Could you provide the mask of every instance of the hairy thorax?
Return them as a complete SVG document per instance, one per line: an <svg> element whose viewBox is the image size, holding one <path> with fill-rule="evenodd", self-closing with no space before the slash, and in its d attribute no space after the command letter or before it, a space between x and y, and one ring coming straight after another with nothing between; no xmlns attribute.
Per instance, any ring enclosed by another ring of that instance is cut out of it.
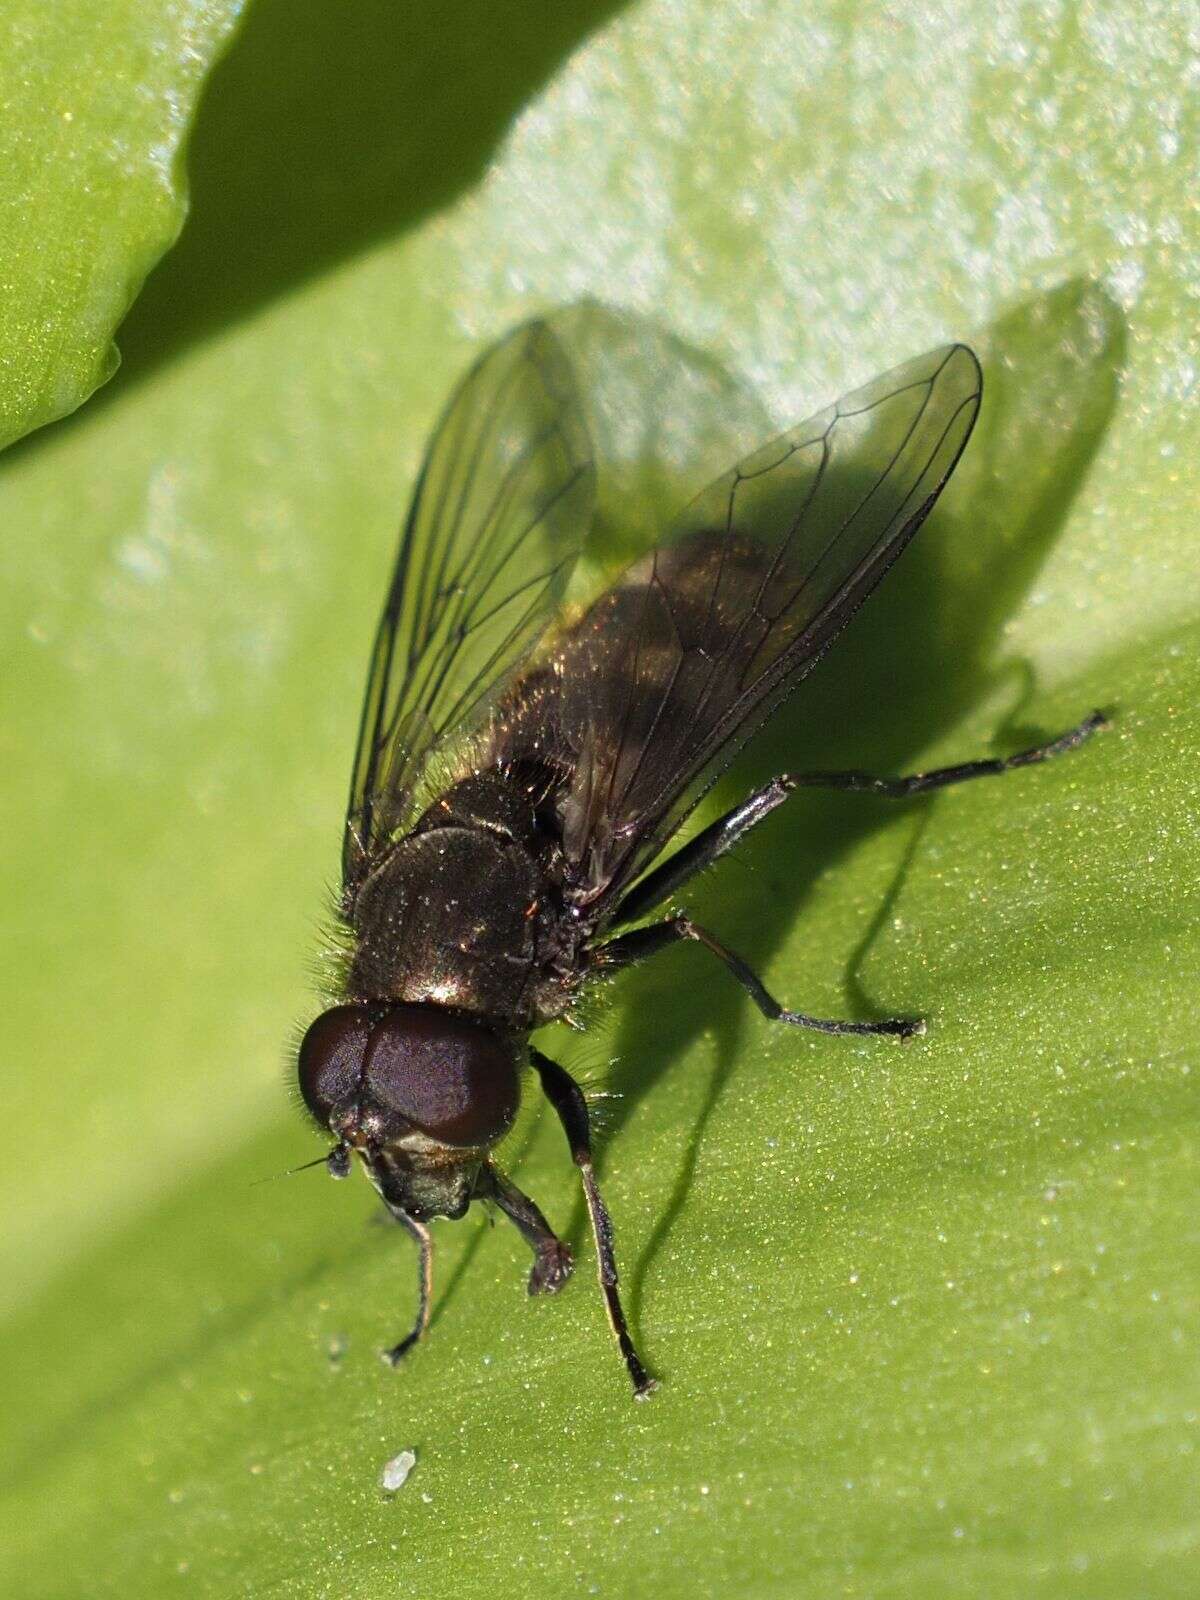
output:
<svg viewBox="0 0 1200 1600"><path fill-rule="evenodd" d="M555 881L552 854L539 831L532 805L498 773L482 773L467 778L443 795L362 886L351 914L357 945L349 980L350 997L437 1004L524 1030L568 1010L577 985L566 978L577 937Z"/></svg>

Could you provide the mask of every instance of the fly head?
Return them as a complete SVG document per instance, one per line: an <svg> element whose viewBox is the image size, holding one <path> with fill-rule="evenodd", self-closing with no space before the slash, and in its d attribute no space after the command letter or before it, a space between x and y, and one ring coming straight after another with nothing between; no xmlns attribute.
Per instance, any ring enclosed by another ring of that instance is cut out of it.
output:
<svg viewBox="0 0 1200 1600"><path fill-rule="evenodd" d="M480 1024L425 1004L369 1003L336 1006L320 1015L304 1035L298 1058L299 1087L310 1113L339 1141L329 1160L333 1175L345 1175L345 1151L355 1151L388 1207L418 1222L434 1216L459 1217L466 1211L482 1156L511 1128L520 1101L517 1062L514 1046Z"/></svg>

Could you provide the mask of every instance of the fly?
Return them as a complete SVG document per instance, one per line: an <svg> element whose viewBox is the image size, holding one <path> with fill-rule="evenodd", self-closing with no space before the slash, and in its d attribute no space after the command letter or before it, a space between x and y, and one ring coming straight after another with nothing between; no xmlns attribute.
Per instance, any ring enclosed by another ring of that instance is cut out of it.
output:
<svg viewBox="0 0 1200 1600"><path fill-rule="evenodd" d="M572 1252L491 1154L512 1127L530 1068L560 1119L587 1203L606 1311L636 1398L656 1387L633 1343L620 1301L613 1228L595 1176L587 1100L567 1070L528 1043L531 1030L572 1015L582 991L682 940L695 941L722 965L768 1019L833 1034L909 1036L924 1030L919 1019L845 1022L785 1009L734 951L688 916L661 911L692 876L706 869L800 787L819 786L899 798L1040 761L1078 745L1104 723L1097 712L1058 738L1016 755L892 779L856 772L782 774L672 852L674 834L739 748L808 673L926 519L966 445L980 405L982 377L975 355L958 343L897 368L754 453L713 484L581 615L567 615L563 595L593 518L595 469L569 361L549 326L534 320L484 353L454 393L430 443L406 523L371 659L344 834L339 917L347 938L339 993L306 1032L297 1059L301 1093L315 1120L335 1138L327 1169L344 1178L354 1157L419 1250L419 1306L413 1327L384 1357L395 1366L428 1328L432 1283L431 1218L461 1218L473 1200L491 1201L510 1218L531 1248L530 1294L558 1292L572 1272Z"/></svg>

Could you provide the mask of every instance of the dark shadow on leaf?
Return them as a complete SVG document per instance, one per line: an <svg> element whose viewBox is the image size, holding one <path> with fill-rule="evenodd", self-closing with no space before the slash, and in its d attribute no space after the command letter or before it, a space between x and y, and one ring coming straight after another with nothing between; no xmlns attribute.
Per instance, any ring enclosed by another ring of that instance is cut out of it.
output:
<svg viewBox="0 0 1200 1600"><path fill-rule="evenodd" d="M213 73L189 148L191 218L177 246L151 280L120 333L123 357L132 376L311 276L381 240L407 231L477 181L515 115L587 35L621 8L614 0L590 0L567 7L549 0L514 0L486 7L455 0L419 0L399 8L390 0L360 0L350 8L306 0L255 0L234 49Z"/></svg>
<svg viewBox="0 0 1200 1600"><path fill-rule="evenodd" d="M936 804L936 799L928 797L913 803L918 812L917 821L897 866L887 893L881 901L852 957L846 973L845 986L848 1001L855 1015L868 1015L876 1008L863 984L861 974L864 963L894 915L901 891L916 860Z"/></svg>
<svg viewBox="0 0 1200 1600"><path fill-rule="evenodd" d="M587 0L567 6L552 0L513 0L486 7L463 0L358 0L348 7L317 0L255 0L229 54L215 67L197 115L187 154L189 217L179 240L151 276L118 332L122 370L90 404L111 400L192 345L356 253L412 229L478 181L518 112L588 35L622 9L623 0Z"/></svg>
<svg viewBox="0 0 1200 1600"><path fill-rule="evenodd" d="M294 1250L291 1258L301 1263L287 1272L261 1272L259 1289L250 1295L229 1295L225 1268L229 1262L248 1255L275 1260L269 1240L287 1230L277 1222L279 1201L268 1191L249 1203L236 1231L197 1240L195 1216L217 1214L233 1186L246 1187L246 1173L279 1166L281 1149L295 1150L294 1132L288 1129L283 1146L277 1131L221 1159L213 1169L169 1196L132 1225L118 1229L93 1249L78 1276L86 1279L82 1298L106 1311L106 1334L115 1326L128 1333L121 1346L124 1373L82 1387L85 1398L59 1408L52 1383L38 1433L13 1448L0 1470L0 1493L12 1492L54 1469L59 1456L77 1448L112 1416L142 1405L158 1386L193 1374L209 1357L244 1336L285 1301L305 1308L298 1322L310 1326L320 1281L338 1270L351 1249ZM60 1279L9 1325L12 1351L32 1351L40 1363L66 1337L75 1364L86 1371L89 1328L73 1316L78 1279ZM201 1288L183 1309L170 1306L180 1259L186 1259ZM175 1316L179 1334L165 1338L156 1354L148 1350L147 1329ZM35 1385L43 1396L47 1387L35 1369L23 1374L18 1366L15 1381ZM316 1184L310 1183L290 1209L298 1215L313 1201Z"/></svg>
<svg viewBox="0 0 1200 1600"><path fill-rule="evenodd" d="M922 752L946 737L972 708L1002 691L1015 666L1000 655L1004 625L1025 599L1062 528L1114 412L1125 355L1126 330L1119 308L1094 284L1073 280L1012 310L975 341L985 372L984 402L973 440L933 516L842 639L719 786L718 802L735 804L753 785L780 771L858 768L889 774L911 771ZM621 976L613 1087L623 1093L610 1130L613 1137L644 1095L703 1034L716 1039L717 1061L697 1127L681 1140L681 1167L662 1217L647 1248L624 1242L632 1305L640 1305L647 1273L687 1201L704 1128L730 1082L747 1030L770 1027L700 949L679 947L646 969ZM740 849L744 866L755 873L757 891L746 896L734 872L715 873L683 898L692 912L761 972L769 972L773 955L800 914L816 879L897 814L896 804L867 797L806 792L796 796ZM781 992L784 1004L819 1012L870 1018L928 1010L920 992L870 996L861 975L871 945L890 921L886 906L867 931L848 973L832 974L823 994ZM1062 729L1022 723L1018 739L1001 711L994 750L962 749L947 760L1012 750ZM890 899L899 894L906 871L919 860L918 836L903 845ZM1017 668L1020 703L1010 708L1009 721L1028 712L1033 685Z"/></svg>

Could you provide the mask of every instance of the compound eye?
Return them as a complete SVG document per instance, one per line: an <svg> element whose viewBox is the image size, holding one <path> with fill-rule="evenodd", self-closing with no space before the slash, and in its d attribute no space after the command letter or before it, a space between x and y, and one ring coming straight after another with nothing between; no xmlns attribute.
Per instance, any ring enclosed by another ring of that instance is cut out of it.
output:
<svg viewBox="0 0 1200 1600"><path fill-rule="evenodd" d="M397 1006L378 1022L372 1037L366 1077L372 1098L432 1138L451 1146L482 1147L494 1143L512 1125L519 1102L519 1082L512 1050L484 1028L428 1007Z"/></svg>
<svg viewBox="0 0 1200 1600"><path fill-rule="evenodd" d="M300 1047L298 1061L299 1086L307 1108L322 1126L328 1126L333 1111L360 1091L372 1020L364 1007L340 1006L326 1011L309 1026Z"/></svg>

